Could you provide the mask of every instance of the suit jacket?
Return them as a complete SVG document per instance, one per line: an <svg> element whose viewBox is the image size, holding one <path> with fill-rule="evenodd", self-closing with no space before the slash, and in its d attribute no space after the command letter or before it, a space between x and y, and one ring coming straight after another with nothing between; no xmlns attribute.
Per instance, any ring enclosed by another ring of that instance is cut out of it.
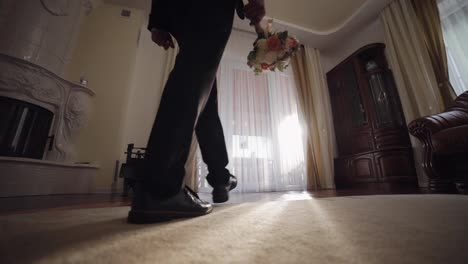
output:
<svg viewBox="0 0 468 264"><path fill-rule="evenodd" d="M231 30L234 10L235 8L240 19L244 19L243 9L244 5L242 0L152 0L152 7L149 19L148 30L157 29L163 30L168 32L184 30L197 31L227 31Z"/></svg>

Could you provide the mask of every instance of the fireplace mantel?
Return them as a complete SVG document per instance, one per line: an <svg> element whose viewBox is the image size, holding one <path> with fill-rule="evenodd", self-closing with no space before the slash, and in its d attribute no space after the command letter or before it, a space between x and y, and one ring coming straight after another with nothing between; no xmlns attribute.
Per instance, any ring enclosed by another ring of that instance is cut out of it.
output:
<svg viewBox="0 0 468 264"><path fill-rule="evenodd" d="M44 159L52 161L64 161L69 162L74 161L74 144L79 131L87 124L91 108L91 98L96 95L91 89L65 80L56 74L40 66L18 58L3 54L0 54L0 96L8 97L24 101L44 107L54 113L54 117L50 134L55 136L51 151L47 151Z"/></svg>

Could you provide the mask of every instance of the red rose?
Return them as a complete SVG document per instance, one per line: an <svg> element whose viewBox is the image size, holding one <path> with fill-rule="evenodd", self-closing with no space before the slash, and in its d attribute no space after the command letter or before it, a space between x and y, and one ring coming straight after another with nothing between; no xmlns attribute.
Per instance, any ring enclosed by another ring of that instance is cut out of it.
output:
<svg viewBox="0 0 468 264"><path fill-rule="evenodd" d="M270 65L265 63L263 63L261 64L262 70L266 70L269 69Z"/></svg>
<svg viewBox="0 0 468 264"><path fill-rule="evenodd" d="M293 38L289 38L287 42L286 43L286 49L289 50L297 48L299 44L297 40L298 39Z"/></svg>
<svg viewBox="0 0 468 264"><path fill-rule="evenodd" d="M268 50L273 51L278 51L282 50L282 43L280 39L279 39L277 35L273 35L267 39L267 44Z"/></svg>

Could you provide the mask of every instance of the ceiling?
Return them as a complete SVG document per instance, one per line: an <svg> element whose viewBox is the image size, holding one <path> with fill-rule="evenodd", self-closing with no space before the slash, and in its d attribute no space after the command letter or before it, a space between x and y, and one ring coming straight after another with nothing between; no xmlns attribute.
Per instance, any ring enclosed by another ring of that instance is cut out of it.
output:
<svg viewBox="0 0 468 264"><path fill-rule="evenodd" d="M358 9L367 1L365 0L283 0L266 0L267 10L268 16L289 23L308 29L313 32L322 33L332 32L344 24L349 18L353 16Z"/></svg>
<svg viewBox="0 0 468 264"><path fill-rule="evenodd" d="M393 0L265 0L267 12L267 16L274 19L276 30L288 30L292 32L301 39L303 43L308 43L318 48L327 46L331 43L339 42L345 35L351 34L366 24L376 20L381 10ZM149 12L151 5L151 0L104 0L104 2L134 8L143 9ZM238 29L254 32L251 26L250 28L247 22L236 19L234 26Z"/></svg>
<svg viewBox="0 0 468 264"><path fill-rule="evenodd" d="M281 21L308 29L310 31L324 34L328 32L332 32L344 24L349 18L353 16L367 0L279 0L265 0L267 9L268 16ZM142 9L149 10L151 5L151 0L105 0L105 2L116 4L124 6Z"/></svg>

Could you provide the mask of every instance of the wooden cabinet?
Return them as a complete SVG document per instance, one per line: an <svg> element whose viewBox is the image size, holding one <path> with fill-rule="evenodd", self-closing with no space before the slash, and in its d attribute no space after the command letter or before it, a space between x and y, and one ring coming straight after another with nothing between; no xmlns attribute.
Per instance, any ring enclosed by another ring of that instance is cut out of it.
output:
<svg viewBox="0 0 468 264"><path fill-rule="evenodd" d="M359 155L336 159L335 162L336 178L335 180L338 187L346 186L354 182L361 183L376 182L377 178L376 169L374 165L374 159L373 154L362 154L364 155Z"/></svg>
<svg viewBox="0 0 468 264"><path fill-rule="evenodd" d="M413 158L411 149L399 149L399 150L376 152L374 156L375 163L377 167L379 177L379 181L384 182L414 182L416 179L410 176L415 176L415 171Z"/></svg>
<svg viewBox="0 0 468 264"><path fill-rule="evenodd" d="M416 178L412 150L408 133L400 102L391 71L389 70L385 56L385 46L381 44L373 44L362 48L333 69L327 75L337 141L339 156L335 161L335 180L338 188L360 183L381 182L416 182Z"/></svg>

